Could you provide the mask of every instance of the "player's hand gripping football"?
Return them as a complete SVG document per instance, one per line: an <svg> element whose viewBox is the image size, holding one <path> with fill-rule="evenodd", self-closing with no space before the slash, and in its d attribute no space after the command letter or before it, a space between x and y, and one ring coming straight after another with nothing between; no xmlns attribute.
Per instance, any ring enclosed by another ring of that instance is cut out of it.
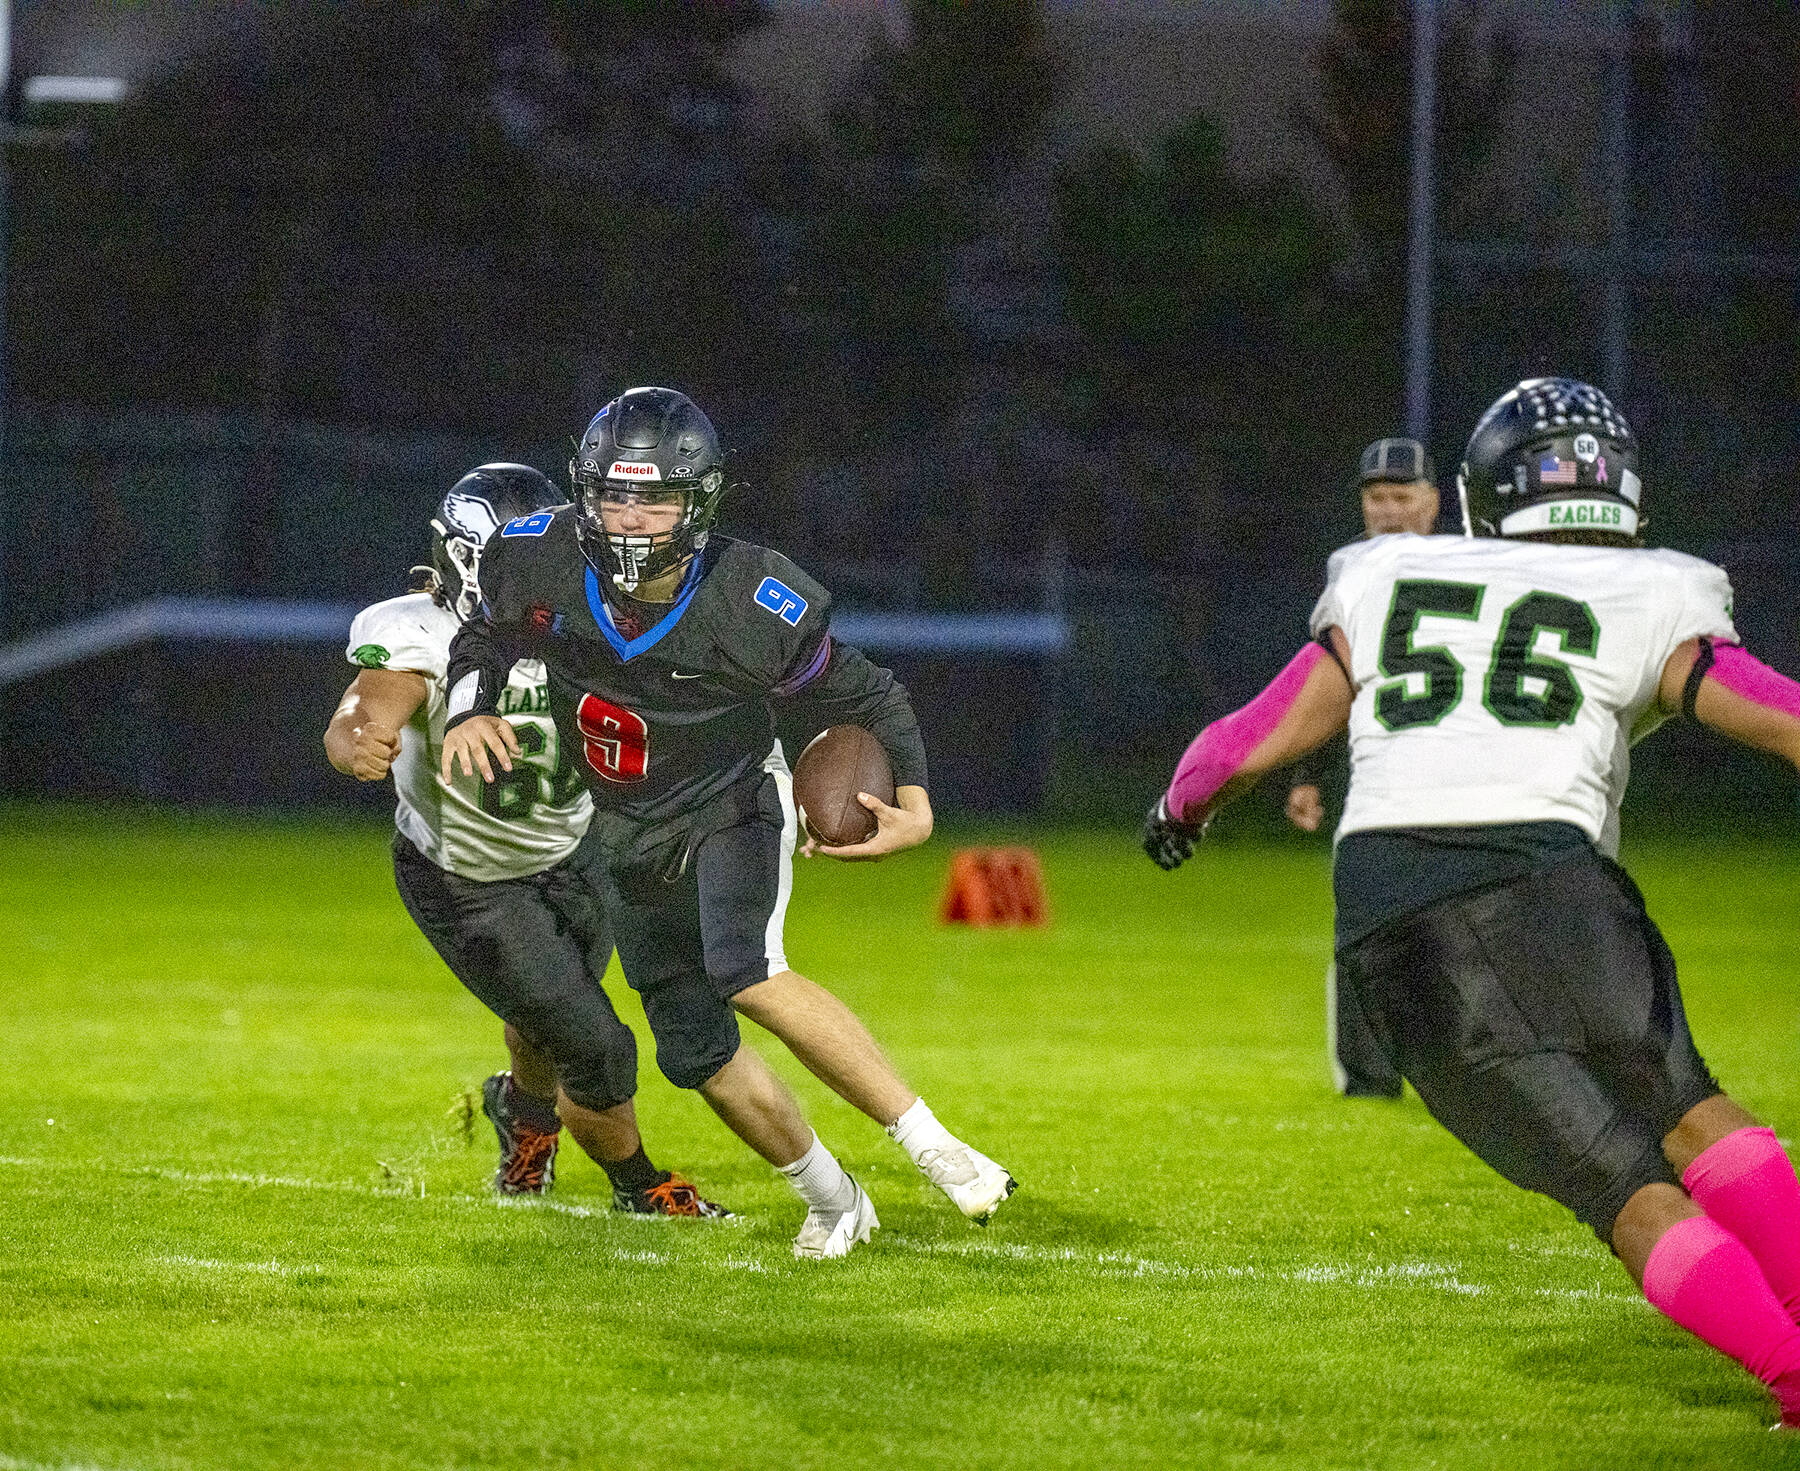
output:
<svg viewBox="0 0 1800 1471"><path fill-rule="evenodd" d="M1175 818L1168 810L1166 794L1159 797L1147 815L1141 839L1144 851L1161 869L1172 872L1192 855L1194 844L1202 831Z"/></svg>
<svg viewBox="0 0 1800 1471"><path fill-rule="evenodd" d="M453 779L455 766L460 763L465 774L473 775L477 770L487 783L495 781L494 762L507 772L512 771L512 758L521 754L521 746L513 726L498 716L476 715L462 722L448 732L443 740L442 777L447 784Z"/></svg>
<svg viewBox="0 0 1800 1471"><path fill-rule="evenodd" d="M901 786L896 791L896 806L890 806L868 793L858 793L858 802L875 816L877 827L875 834L859 843L837 846L823 844L809 835L801 850L802 856L825 856L848 861L868 861L921 844L929 838L933 828L933 816L925 789L917 786Z"/></svg>

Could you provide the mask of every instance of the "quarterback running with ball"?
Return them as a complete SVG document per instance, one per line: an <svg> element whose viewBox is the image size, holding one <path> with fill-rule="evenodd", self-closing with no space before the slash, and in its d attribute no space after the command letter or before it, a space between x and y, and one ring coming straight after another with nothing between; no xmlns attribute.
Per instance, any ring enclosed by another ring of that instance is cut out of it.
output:
<svg viewBox="0 0 1800 1471"><path fill-rule="evenodd" d="M663 1073L677 1086L697 1090L736 1134L785 1175L808 1208L794 1248L801 1257L843 1257L879 1224L869 1198L816 1137L790 1091L738 1034L739 1011L774 1033L813 1074L885 1128L967 1217L985 1223L1014 1187L1009 1173L951 1133L898 1075L857 1017L838 999L789 967L783 937L797 825L785 755L833 724L860 724L884 747L896 782L896 806L868 798L878 829L864 843L822 851L841 858L874 858L924 842L932 829L923 744L904 689L829 631L829 594L776 552L712 533L724 484L723 455L711 422L685 394L647 386L622 393L590 421L570 467L575 504L514 519L499 529L484 551L481 606L452 647L443 768L502 782L523 749L505 715L504 692L520 659L542 661L555 728L591 794L607 911L627 982L641 995Z"/></svg>
<svg viewBox="0 0 1800 1471"><path fill-rule="evenodd" d="M1349 725L1353 773L1334 858L1338 966L1355 984L1373 1029L1434 1116L1507 1180L1560 1201L1609 1245L1656 1308L1757 1375L1775 1393L1785 1425L1800 1427L1800 1183L1778 1138L1719 1088L1689 1035L1672 956L1615 854L1632 741L1679 715L1800 765L1800 686L1764 666L1737 643L1726 574L1705 561L1641 545L1645 498L1633 433L1602 392L1555 377L1522 382L1492 405L1472 434L1458 480L1465 537L1380 536L1336 552L1308 645L1256 700L1201 732L1147 822L1144 847L1162 868L1178 867L1219 805Z"/></svg>
<svg viewBox="0 0 1800 1471"><path fill-rule="evenodd" d="M637 1045L600 985L613 943L581 844L593 807L551 720L542 665L521 661L499 696L521 743L521 761L498 783L440 774L450 642L480 602L480 559L485 540L501 522L554 505L560 499L546 477L528 466L500 463L477 467L445 494L431 523L433 563L425 590L375 604L359 613L351 627L348 658L359 669L324 734L328 757L338 769L365 782L393 777L397 798L394 871L402 901L422 932L463 984L503 1020L514 1068L486 1079L482 1102L499 1138L502 1157L494 1185L502 1194L542 1194L552 1183L560 1129L563 1124L610 1177L616 1208L637 1214L715 1216L727 1214L678 1176L656 1168L644 1151L635 1116Z"/></svg>

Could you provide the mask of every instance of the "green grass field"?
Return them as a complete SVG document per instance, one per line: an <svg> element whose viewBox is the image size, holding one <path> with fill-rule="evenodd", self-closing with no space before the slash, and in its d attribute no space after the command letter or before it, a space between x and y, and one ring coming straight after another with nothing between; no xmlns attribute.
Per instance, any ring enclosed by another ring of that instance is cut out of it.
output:
<svg viewBox="0 0 1800 1471"><path fill-rule="evenodd" d="M1558 1207L1508 1188L1434 1125L1419 1105L1338 1101L1323 1063L1321 986L1330 918L1326 853L1316 844L1223 843L1173 877L1152 870L1124 834L1042 837L1056 919L1040 934L940 929L933 908L950 841L878 866L803 865L789 921L789 955L860 1010L943 1119L1010 1165L1022 1189L985 1232L958 1218L887 1140L760 1038L833 1147L872 1191L884 1228L846 1263L796 1264L787 1245L802 1212L788 1188L643 1059L639 1107L649 1147L743 1214L735 1224L615 1218L603 1175L566 1144L553 1202L503 1206L488 1194L492 1133L460 1103L502 1059L498 1026L452 980L399 908L380 828L1 808L0 1468L433 1467L1632 1467L1800 1464L1800 1445L1774 1436L1761 1387L1644 1307L1613 1260ZM1696 1036L1726 1086L1781 1127L1799 1121L1800 849L1718 844L1627 853L1679 956ZM641 1013L619 985L620 1010L643 1034Z"/></svg>

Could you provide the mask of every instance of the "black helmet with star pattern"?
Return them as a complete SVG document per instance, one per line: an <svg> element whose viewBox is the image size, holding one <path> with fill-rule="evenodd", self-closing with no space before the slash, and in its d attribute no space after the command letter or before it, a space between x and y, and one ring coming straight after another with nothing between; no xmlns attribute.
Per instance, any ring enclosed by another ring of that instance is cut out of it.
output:
<svg viewBox="0 0 1800 1471"><path fill-rule="evenodd" d="M1641 507L1638 444L1626 420L1599 388L1573 378L1549 377L1524 380L1501 396L1482 416L1470 438L1456 481L1465 532L1469 536L1527 537L1574 533L1584 540L1635 544L1645 523Z"/></svg>

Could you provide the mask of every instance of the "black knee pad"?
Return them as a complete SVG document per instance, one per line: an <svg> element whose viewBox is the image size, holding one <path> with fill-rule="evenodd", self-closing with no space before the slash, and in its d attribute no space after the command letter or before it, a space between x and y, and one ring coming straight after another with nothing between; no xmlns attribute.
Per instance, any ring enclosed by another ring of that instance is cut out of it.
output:
<svg viewBox="0 0 1800 1471"><path fill-rule="evenodd" d="M599 1049L583 1049L567 1062L552 1048L551 1055L556 1060L559 1086L573 1103L592 1112L605 1112L630 1100L636 1092L637 1049L635 1037L625 1028L624 1041Z"/></svg>
<svg viewBox="0 0 1800 1471"><path fill-rule="evenodd" d="M1422 1071L1413 1081L1431 1113L1489 1165L1514 1184L1558 1201L1609 1246L1617 1215L1636 1191L1653 1183L1680 1183L1661 1149L1661 1129L1640 1114L1619 1107L1594 1078L1581 1057L1550 1051L1489 1061L1460 1075L1451 1067Z"/></svg>
<svg viewBox="0 0 1800 1471"><path fill-rule="evenodd" d="M1582 1222L1590 1227L1601 1243L1611 1249L1613 1229L1618 1216L1632 1196L1647 1185L1660 1183L1680 1186L1679 1178L1663 1153L1660 1142L1643 1147L1635 1159L1628 1159L1624 1149L1617 1151L1617 1157L1599 1161L1597 1166L1580 1172L1571 1183L1565 1201Z"/></svg>
<svg viewBox="0 0 1800 1471"><path fill-rule="evenodd" d="M601 1113L631 1099L636 1093L638 1054L636 1036L619 1019L598 992L588 1005L534 1005L522 1008L516 1016L507 1018L528 1041L548 1053L554 1064L562 1091L578 1106Z"/></svg>
<svg viewBox="0 0 1800 1471"><path fill-rule="evenodd" d="M646 1016L656 1040L658 1066L666 1078L677 1087L692 1089L702 1086L735 1056L741 1040L735 1011L704 978L697 977L691 982L664 987L643 996Z"/></svg>

